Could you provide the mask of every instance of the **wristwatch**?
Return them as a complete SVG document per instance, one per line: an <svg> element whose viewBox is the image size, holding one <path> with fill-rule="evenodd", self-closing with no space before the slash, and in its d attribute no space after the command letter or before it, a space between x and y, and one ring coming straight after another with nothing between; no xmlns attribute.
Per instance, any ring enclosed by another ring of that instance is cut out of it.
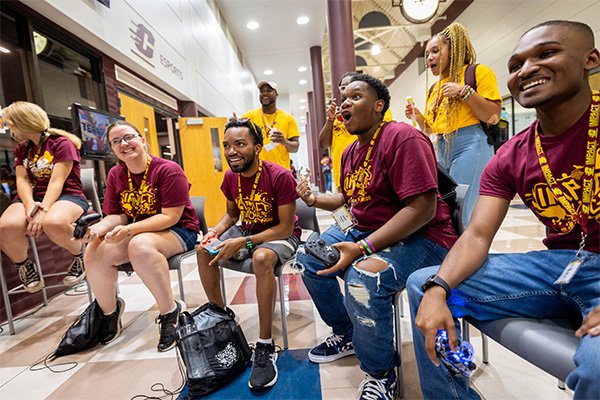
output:
<svg viewBox="0 0 600 400"><path fill-rule="evenodd" d="M433 286L439 286L443 288L445 290L446 294L446 300L448 300L451 294L451 289L447 282L437 275L430 275L421 287L422 291L424 292L426 291Z"/></svg>
<svg viewBox="0 0 600 400"><path fill-rule="evenodd" d="M246 247L248 250L252 250L253 249L254 245L252 241L250 236L246 236Z"/></svg>

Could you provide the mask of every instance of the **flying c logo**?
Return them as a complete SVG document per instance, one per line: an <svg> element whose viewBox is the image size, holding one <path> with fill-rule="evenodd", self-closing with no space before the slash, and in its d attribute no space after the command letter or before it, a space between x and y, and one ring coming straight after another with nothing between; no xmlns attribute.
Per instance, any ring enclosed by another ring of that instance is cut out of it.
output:
<svg viewBox="0 0 600 400"><path fill-rule="evenodd" d="M152 60L154 53L155 39L151 31L142 24L137 24L131 20L132 26L129 30L135 46L136 47L131 49L132 53L151 66L154 67Z"/></svg>

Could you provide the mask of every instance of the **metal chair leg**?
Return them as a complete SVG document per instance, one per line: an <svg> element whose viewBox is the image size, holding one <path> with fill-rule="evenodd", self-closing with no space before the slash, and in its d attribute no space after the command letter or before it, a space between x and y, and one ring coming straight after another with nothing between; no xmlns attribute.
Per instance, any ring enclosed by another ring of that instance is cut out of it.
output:
<svg viewBox="0 0 600 400"><path fill-rule="evenodd" d="M400 315L403 319L404 317L404 303L403 298L400 294L399 299Z"/></svg>
<svg viewBox="0 0 600 400"><path fill-rule="evenodd" d="M225 308L227 305L227 299L225 287L225 283L224 272L222 267L218 267L220 272L220 277L221 293L224 306Z"/></svg>
<svg viewBox="0 0 600 400"><path fill-rule="evenodd" d="M560 380L558 380L558 388L562 390L565 390L566 389L565 382Z"/></svg>
<svg viewBox="0 0 600 400"><path fill-rule="evenodd" d="M394 306L394 317L395 339L396 351L398 355L399 361L398 365L396 369L397 377L397 389L396 396L399 398L403 398L404 394L404 385L402 367L402 357L401 352L402 348L401 329L401 322L402 314L400 310L402 310L402 297L401 295L402 291L400 291L395 294L393 308Z"/></svg>
<svg viewBox="0 0 600 400"><path fill-rule="evenodd" d="M181 269L181 264L177 271L179 283L180 298L185 304L185 299L183 281L183 277Z"/></svg>
<svg viewBox="0 0 600 400"><path fill-rule="evenodd" d="M283 277L283 271L278 278L279 293L280 299L281 316L282 324L282 330L284 345L284 349L286 350L288 349L288 345L287 324L285 310L285 303Z"/></svg>
<svg viewBox="0 0 600 400"><path fill-rule="evenodd" d="M488 364L489 362L489 356L488 337L484 334L482 332L482 360L484 364Z"/></svg>
<svg viewBox="0 0 600 400"><path fill-rule="evenodd" d="M3 298L5 306L9 328L10 335L14 335L15 333L12 310L5 277L2 262L2 256L0 252L0 284L2 291Z"/></svg>

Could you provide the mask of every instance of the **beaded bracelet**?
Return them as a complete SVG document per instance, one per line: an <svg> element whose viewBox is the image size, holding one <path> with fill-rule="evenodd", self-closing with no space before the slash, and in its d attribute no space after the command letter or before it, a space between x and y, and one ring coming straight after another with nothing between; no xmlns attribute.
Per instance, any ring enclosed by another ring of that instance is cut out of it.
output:
<svg viewBox="0 0 600 400"><path fill-rule="evenodd" d="M362 243L362 241L358 241L360 242L356 242L361 252L364 256L367 256L367 251L365 247Z"/></svg>
<svg viewBox="0 0 600 400"><path fill-rule="evenodd" d="M469 97L475 93L475 90L468 85L465 85L463 89L459 95L461 100L464 101L466 101Z"/></svg>

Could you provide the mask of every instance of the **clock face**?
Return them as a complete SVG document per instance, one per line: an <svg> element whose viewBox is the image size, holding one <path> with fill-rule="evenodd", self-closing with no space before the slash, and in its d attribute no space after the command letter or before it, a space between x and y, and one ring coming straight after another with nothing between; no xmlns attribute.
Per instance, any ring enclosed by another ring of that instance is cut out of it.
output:
<svg viewBox="0 0 600 400"><path fill-rule="evenodd" d="M415 23L422 23L426 22L432 18L436 14L439 4L439 0L403 0L401 7L401 11L404 17L409 21Z"/></svg>

